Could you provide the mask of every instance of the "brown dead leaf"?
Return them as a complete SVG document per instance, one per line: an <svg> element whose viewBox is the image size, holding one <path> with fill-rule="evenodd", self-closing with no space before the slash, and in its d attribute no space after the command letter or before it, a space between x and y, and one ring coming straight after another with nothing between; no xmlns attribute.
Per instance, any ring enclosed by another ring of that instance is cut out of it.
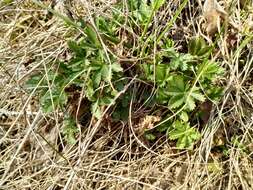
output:
<svg viewBox="0 0 253 190"><path fill-rule="evenodd" d="M147 115L147 116L144 117L146 118L141 119L140 123L136 126L136 132L140 134L144 134L142 133L146 130L149 130L153 129L154 125L161 120L161 117L157 116L151 116Z"/></svg>
<svg viewBox="0 0 253 190"><path fill-rule="evenodd" d="M206 21L206 22L205 26L204 26L207 33L210 36L214 35L218 30L221 24L221 20L224 19L227 14L224 10L219 4L216 0L206 0L204 4L203 10L203 14Z"/></svg>

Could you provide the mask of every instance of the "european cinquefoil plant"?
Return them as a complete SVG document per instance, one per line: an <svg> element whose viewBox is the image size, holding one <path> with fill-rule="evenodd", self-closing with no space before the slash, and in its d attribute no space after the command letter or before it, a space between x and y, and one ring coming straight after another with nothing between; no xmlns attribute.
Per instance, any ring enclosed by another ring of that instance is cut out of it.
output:
<svg viewBox="0 0 253 190"><path fill-rule="evenodd" d="M79 29L83 31L84 35L78 39L74 40L69 40L68 46L72 56L70 60L51 64L50 67L32 76L27 83L27 88L31 89L35 89L40 99L40 104L46 114L60 109L65 113L71 94L65 90L70 87L77 89L82 89L84 93L82 98L88 101L89 111L95 118L100 119L106 106L114 104L111 114L115 121L126 119L128 114L124 112L128 108L132 93L132 87L120 98L114 103L114 98L118 93L130 81L129 69L123 69L123 65L118 60L116 47L119 43L123 44L123 51L127 52L128 56L137 58L137 62L130 69L138 78L153 86L155 94L154 103L157 105L165 106L169 111L162 121L155 129L168 135L169 139L177 141L177 148L191 148L196 141L200 139L201 136L196 127L198 123L194 122L198 116L198 105L206 101L216 101L221 96L222 90L216 84L218 77L223 73L223 69L215 62L209 59L213 47L207 45L203 39L197 37L188 42L188 53L178 53L172 40L166 39L157 33L159 42L151 30L154 15L164 4L165 0L154 0L149 3L145 1L134 1L132 0L127 2L127 10L121 2L117 3L111 14L111 18L104 16L94 16L95 26L87 22L82 22ZM75 141L75 135L78 130L75 127L75 120L68 115L65 120L65 127L63 132L67 140L73 144ZM155 138L151 131L145 131L146 136L154 140ZM123 42L121 33L122 29L129 40ZM156 44L157 53L153 55L154 44ZM155 59L148 59L153 56ZM128 55L130 51L133 55ZM124 14L126 10L128 14ZM142 97L134 97L137 99Z"/></svg>

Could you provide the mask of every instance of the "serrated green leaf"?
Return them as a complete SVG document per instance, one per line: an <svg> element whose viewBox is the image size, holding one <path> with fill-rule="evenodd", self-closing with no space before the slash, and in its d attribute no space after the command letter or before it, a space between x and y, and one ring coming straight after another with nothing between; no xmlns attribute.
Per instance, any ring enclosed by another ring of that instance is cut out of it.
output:
<svg viewBox="0 0 253 190"><path fill-rule="evenodd" d="M99 105L99 100L96 101L96 102L92 104L91 109L91 111L94 117L97 117L95 118L100 119L102 116L102 112Z"/></svg>
<svg viewBox="0 0 253 190"><path fill-rule="evenodd" d="M184 101L185 102L183 94L182 96L174 96L170 98L169 103L170 108L175 109L173 108L178 108L183 105Z"/></svg>
<svg viewBox="0 0 253 190"><path fill-rule="evenodd" d="M190 110L194 110L196 106L195 103L197 101L201 101L201 102L205 101L205 97L204 96L199 90L199 88L195 87L191 87L194 89L190 89L190 87L187 89L189 89L187 94L186 101L186 108L188 108Z"/></svg>
<svg viewBox="0 0 253 190"><path fill-rule="evenodd" d="M176 147L179 149L183 149L188 147L186 146L190 146L187 144L191 144L190 143L188 140L187 136L182 136L184 137L179 138L177 141Z"/></svg>
<svg viewBox="0 0 253 190"><path fill-rule="evenodd" d="M173 58L180 56L179 55L179 53L173 48L175 47L170 47L172 48L167 48L165 52L166 54L166 56Z"/></svg>
<svg viewBox="0 0 253 190"><path fill-rule="evenodd" d="M191 55L196 55L202 57L207 57L209 54L211 50L212 52L212 48L211 46L207 46L207 45L204 39L200 37L196 37L196 38L191 39L188 46L188 50Z"/></svg>
<svg viewBox="0 0 253 190"><path fill-rule="evenodd" d="M167 103L169 98L168 95L167 95L165 90L167 90L163 88L159 88L156 94L156 101L157 101L162 104Z"/></svg>
<svg viewBox="0 0 253 190"><path fill-rule="evenodd" d="M110 69L109 71L109 66L105 64L103 64L100 71L101 73L102 79L109 81L110 77L111 79Z"/></svg>
<svg viewBox="0 0 253 190"><path fill-rule="evenodd" d="M197 101L201 101L202 103L205 99L204 95L198 90L200 89L196 87L192 87L193 89L186 83L185 82L183 77L181 76L175 75L172 80L168 82L168 87L166 92L165 90L165 94L172 97L166 99L169 99L169 105L172 109L181 107L182 106L185 104L185 109L194 110L195 106L196 108L195 102Z"/></svg>
<svg viewBox="0 0 253 190"><path fill-rule="evenodd" d="M186 108L190 110L190 111L194 110L196 106L195 103L194 99L190 96L189 96L186 102Z"/></svg>
<svg viewBox="0 0 253 190"><path fill-rule="evenodd" d="M173 75L172 81L171 79L168 83L168 91L165 93L172 96L184 94L185 92L185 85L184 78L182 76L176 75L174 77Z"/></svg>
<svg viewBox="0 0 253 190"><path fill-rule="evenodd" d="M144 135L146 139L151 140L149 141L154 141L156 138L156 136L150 133L145 133Z"/></svg>
<svg viewBox="0 0 253 190"><path fill-rule="evenodd" d="M101 83L102 75L100 71L96 71L95 73L94 71L94 74L92 78L93 83L95 88L99 87L100 81Z"/></svg>
<svg viewBox="0 0 253 190"><path fill-rule="evenodd" d="M217 76L221 75L222 73L223 75L224 69L217 64L217 63L206 60L207 61L205 61L198 67L197 74L201 76L200 78L203 79L201 80L207 79L211 81L215 80Z"/></svg>
<svg viewBox="0 0 253 190"><path fill-rule="evenodd" d="M99 104L100 105L108 105L112 103L115 103L113 98L106 96L101 98L100 97Z"/></svg>
<svg viewBox="0 0 253 190"><path fill-rule="evenodd" d="M42 108L45 113L49 113L54 111L53 108L56 108L54 109L64 106L67 102L67 96L65 92L61 92L63 91L60 89L52 89L51 94L49 90L41 97L41 102Z"/></svg>
<svg viewBox="0 0 253 190"><path fill-rule="evenodd" d="M187 113L184 111L182 111L180 115L180 119L185 122L188 122L189 118Z"/></svg>
<svg viewBox="0 0 253 190"><path fill-rule="evenodd" d="M172 140L177 140L177 147L180 149L187 148L191 148L194 142L198 140L199 140L200 136L199 132L195 129L192 127L190 127L189 123L185 123L177 120L173 124L173 128L170 132L169 130L169 138Z"/></svg>
<svg viewBox="0 0 253 190"><path fill-rule="evenodd" d="M205 101L205 98L203 94L201 92L200 94L199 88L195 87L194 87L191 94L189 95L191 96L195 99L200 101L203 102Z"/></svg>
<svg viewBox="0 0 253 190"><path fill-rule="evenodd" d="M167 56L171 59L169 65L172 70L177 70L179 68L183 71L184 71L188 70L189 66L187 65L194 60L194 57L192 55L188 54L181 54L177 52L176 52L174 48L170 48L166 49L166 56Z"/></svg>
<svg viewBox="0 0 253 190"><path fill-rule="evenodd" d="M188 68L188 63L192 61L193 60L193 56L189 54L180 54L179 59L179 63L180 61L179 65L182 71L186 71Z"/></svg>
<svg viewBox="0 0 253 190"><path fill-rule="evenodd" d="M75 144L76 142L75 136L78 131L78 129L75 122L73 118L69 117L68 117L64 119L63 124L63 132L65 140L70 144Z"/></svg>
<svg viewBox="0 0 253 190"><path fill-rule="evenodd" d="M37 74L32 76L31 77L27 82L26 81L25 87L29 89L33 89L37 87L37 85L41 82L39 81L43 82L42 81L43 76L41 74Z"/></svg>
<svg viewBox="0 0 253 190"><path fill-rule="evenodd" d="M122 72L123 70L123 69L120 64L114 63L110 65L112 66L111 67L112 71L117 72Z"/></svg>
<svg viewBox="0 0 253 190"><path fill-rule="evenodd" d="M99 48L101 47L100 41L98 40L96 32L93 28L93 27L88 24L86 27L85 32L87 36L89 41L94 45Z"/></svg>
<svg viewBox="0 0 253 190"><path fill-rule="evenodd" d="M88 80L85 92L86 97L91 101L95 101L94 97L93 96L95 92L94 89L92 80Z"/></svg>
<svg viewBox="0 0 253 190"><path fill-rule="evenodd" d="M208 97L209 98L213 101L217 101L221 98L224 93L223 91L225 90L221 87L214 87L212 88L208 88L206 91L206 93Z"/></svg>
<svg viewBox="0 0 253 190"><path fill-rule="evenodd" d="M165 49L169 49L174 47L174 41L171 39L168 38L164 40L164 43L162 47Z"/></svg>
<svg viewBox="0 0 253 190"><path fill-rule="evenodd" d="M165 87L168 80L169 81L171 79L169 66L166 64L157 64L159 65L155 66L155 71L153 75L155 74L155 79L156 81L160 87ZM152 79L152 82L154 76L150 76L149 79Z"/></svg>
<svg viewBox="0 0 253 190"><path fill-rule="evenodd" d="M167 80L165 79L166 75L166 69L167 69L165 64L160 64L156 66L155 70L156 70L155 74L157 75L155 76L157 81L160 82Z"/></svg>
<svg viewBox="0 0 253 190"><path fill-rule="evenodd" d="M180 138L184 136L185 134L186 132L187 134L187 129L189 128L188 124L186 124L177 120L177 121L174 122L172 126L173 126L173 128L169 133L169 137L171 140L175 140Z"/></svg>
<svg viewBox="0 0 253 190"><path fill-rule="evenodd" d="M198 53L201 49L206 47L206 44L203 38L199 37L197 37L192 39L191 39L188 46L189 53L191 53L193 55L197 55Z"/></svg>

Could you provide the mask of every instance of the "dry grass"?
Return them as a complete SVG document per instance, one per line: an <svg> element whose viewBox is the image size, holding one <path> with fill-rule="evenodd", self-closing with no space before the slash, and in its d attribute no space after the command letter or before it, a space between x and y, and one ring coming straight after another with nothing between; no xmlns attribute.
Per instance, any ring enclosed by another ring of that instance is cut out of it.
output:
<svg viewBox="0 0 253 190"><path fill-rule="evenodd" d="M2 6L0 10L0 127L0 189L102 189L223 189L253 189L253 167L252 156L253 146L252 142L253 128L253 74L252 29L250 33L252 18L252 4L244 15L240 14L239 8L235 6L239 1L226 2L232 6L230 17L241 29L240 33L232 29L228 31L218 42L219 49L213 57L220 60L227 72L223 82L226 92L221 102L213 110L208 123L202 131L202 140L193 151L177 151L172 142L162 139L151 146L139 139L134 129L136 124L122 123L117 126L111 126L101 122L92 123L86 128L82 130L77 144L73 146L63 143L61 131L63 113L58 112L46 117L40 110L37 100L24 87L24 83L34 71L48 67L49 63L61 59L68 59L67 47L66 43L68 39L72 39L79 35L78 31L68 27L58 18L50 15L44 10L27 0L15 2L8 6ZM197 34L204 35L204 31L202 31L200 7L195 7L188 5L190 12L185 22L180 23L185 34L184 41ZM72 3L71 11L76 15L87 16L87 13L96 11L99 15L114 2L107 1L96 4L92 2L77 0ZM231 142L234 135L240 136L240 142L251 152L247 153ZM217 145L221 145L229 143L228 156L219 150L213 149ZM166 18L166 14L171 14L170 5L160 16ZM228 40L232 41L235 37L234 50L226 44ZM178 33L178 25L171 28L172 33ZM248 34L242 31L248 27ZM239 62L244 57L244 63Z"/></svg>

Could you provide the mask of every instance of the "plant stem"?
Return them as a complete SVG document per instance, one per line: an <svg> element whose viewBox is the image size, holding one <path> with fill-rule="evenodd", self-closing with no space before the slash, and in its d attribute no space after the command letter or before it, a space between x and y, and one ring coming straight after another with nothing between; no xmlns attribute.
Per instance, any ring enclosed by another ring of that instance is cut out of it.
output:
<svg viewBox="0 0 253 190"><path fill-rule="evenodd" d="M184 0L180 5L178 9L173 17L169 22L166 27L163 31L158 37L156 43L157 41L157 43L161 41L161 40L164 36L166 33L171 27L175 22L179 15L185 7L188 1L189 0Z"/></svg>

